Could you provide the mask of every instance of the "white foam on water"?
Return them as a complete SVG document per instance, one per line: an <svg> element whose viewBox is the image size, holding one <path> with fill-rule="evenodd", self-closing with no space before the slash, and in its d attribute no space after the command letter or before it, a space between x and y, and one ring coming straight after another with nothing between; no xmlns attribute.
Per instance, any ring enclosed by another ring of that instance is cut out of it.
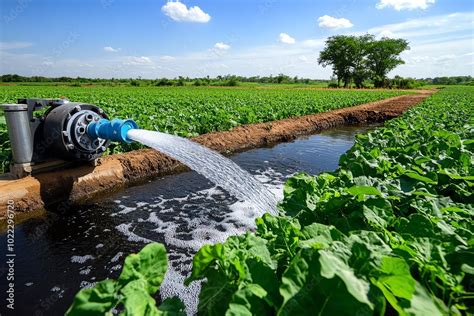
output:
<svg viewBox="0 0 474 316"><path fill-rule="evenodd" d="M132 223L126 223L116 226L116 228L117 230L127 236L129 241L136 242L141 242L148 243L152 242L152 240L145 238L141 237L137 235L132 231L130 231L131 227L132 227Z"/></svg>
<svg viewBox="0 0 474 316"><path fill-rule="evenodd" d="M87 269L83 269L78 272L82 275L87 275L91 272L91 268L85 268Z"/></svg>
<svg viewBox="0 0 474 316"><path fill-rule="evenodd" d="M72 256L71 258L71 262L74 263L83 263L89 260L91 260L95 258L91 255L85 255L83 256Z"/></svg>
<svg viewBox="0 0 474 316"><path fill-rule="evenodd" d="M122 265L120 264L119 264L112 266L110 269L113 271L117 271L121 269L122 267Z"/></svg>
<svg viewBox="0 0 474 316"><path fill-rule="evenodd" d="M182 275L180 271L190 270L192 268L189 266L182 266L176 269L169 263L168 269L163 282L160 287L160 292L162 299L170 298L176 296L180 298L186 307L186 311L187 315L197 315L198 298L197 293L200 293L201 287L201 282L194 281L189 284L189 286L183 285L186 277Z"/></svg>
<svg viewBox="0 0 474 316"><path fill-rule="evenodd" d="M80 286L81 289L87 288L91 288L95 286L98 283L96 282L91 282L85 281L81 281Z"/></svg>
<svg viewBox="0 0 474 316"><path fill-rule="evenodd" d="M117 262L120 258L121 257L122 257L124 253L122 252L118 252L111 260L111 262Z"/></svg>
<svg viewBox="0 0 474 316"><path fill-rule="evenodd" d="M123 205L119 205L119 208L123 209L116 214L127 214L132 212L136 210L138 208L136 207L127 207Z"/></svg>

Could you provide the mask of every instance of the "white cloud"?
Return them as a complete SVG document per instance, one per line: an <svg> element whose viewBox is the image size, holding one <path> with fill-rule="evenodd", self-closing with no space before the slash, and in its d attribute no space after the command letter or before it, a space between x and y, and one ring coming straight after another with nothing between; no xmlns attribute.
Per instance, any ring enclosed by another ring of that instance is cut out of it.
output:
<svg viewBox="0 0 474 316"><path fill-rule="evenodd" d="M441 76L474 75L474 68L466 66L473 61L473 57L468 55L471 48L472 42L469 37L468 39L459 39L447 40L443 42L411 45L411 50L402 54L402 57L407 63L398 67L390 74L397 74L408 77L432 77Z"/></svg>
<svg viewBox="0 0 474 316"><path fill-rule="evenodd" d="M123 62L124 65L134 65L138 66L143 65L152 65L154 64L150 57L142 56L127 56Z"/></svg>
<svg viewBox="0 0 474 316"><path fill-rule="evenodd" d="M351 28L353 25L350 20L349 20L345 18L336 18L326 15L325 15L318 18L319 26L319 27L324 28L334 29Z"/></svg>
<svg viewBox="0 0 474 316"><path fill-rule="evenodd" d="M377 9L382 9L387 7L391 7L398 11L405 10L410 10L419 9L426 10L429 6L430 5L435 3L435 0L381 0L376 4Z"/></svg>
<svg viewBox="0 0 474 316"><path fill-rule="evenodd" d="M118 52L122 49L118 48L115 48L108 46L107 46L103 48L104 51L109 52L114 52L112 53Z"/></svg>
<svg viewBox="0 0 474 316"><path fill-rule="evenodd" d="M303 56L300 56L299 55L298 60L304 62L308 62L308 58L306 56L302 55Z"/></svg>
<svg viewBox="0 0 474 316"><path fill-rule="evenodd" d="M460 34L464 32L471 34L472 26L472 22L474 19L474 12L469 12L465 13L455 13L444 15L433 16L414 19L398 23L384 25L371 28L367 32L381 36L396 37L400 37L409 39L420 38L426 41L429 37L439 39L441 34L457 33Z"/></svg>
<svg viewBox="0 0 474 316"><path fill-rule="evenodd" d="M304 40L302 43L303 46L305 47L312 48L316 48L324 46L325 40L326 39L321 38L319 39L312 39Z"/></svg>
<svg viewBox="0 0 474 316"><path fill-rule="evenodd" d="M296 42L295 39L288 34L286 33L280 33L279 36L279 42L286 44L294 44Z"/></svg>
<svg viewBox="0 0 474 316"><path fill-rule="evenodd" d="M176 58L172 56L164 55L166 56L161 56L159 59L162 61L172 61L176 60Z"/></svg>
<svg viewBox="0 0 474 316"><path fill-rule="evenodd" d="M324 45L325 39L307 39L309 40L304 40L302 43L304 47L314 48L321 47Z"/></svg>
<svg viewBox="0 0 474 316"><path fill-rule="evenodd" d="M387 30L385 29L381 31L376 35L380 38L385 37L391 38L395 38L397 37L395 33L394 34L391 30Z"/></svg>
<svg viewBox="0 0 474 316"><path fill-rule="evenodd" d="M189 8L184 4L178 1L174 2L175 1L168 1L161 9L164 14L168 16L173 20L179 22L187 22L206 23L210 21L211 17L209 14L205 13L202 9L197 6L189 7Z"/></svg>
<svg viewBox="0 0 474 316"><path fill-rule="evenodd" d="M214 45L215 50L216 49L221 50L228 50L232 47L231 46L222 42L219 42Z"/></svg>
<svg viewBox="0 0 474 316"><path fill-rule="evenodd" d="M33 44L29 42L0 42L0 50L20 49L24 48L31 47Z"/></svg>

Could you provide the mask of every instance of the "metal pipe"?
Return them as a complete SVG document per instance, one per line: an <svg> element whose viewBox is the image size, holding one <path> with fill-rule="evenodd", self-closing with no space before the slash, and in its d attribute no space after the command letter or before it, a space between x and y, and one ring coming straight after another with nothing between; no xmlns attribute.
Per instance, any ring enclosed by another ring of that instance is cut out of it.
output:
<svg viewBox="0 0 474 316"><path fill-rule="evenodd" d="M95 139L99 138L106 139L113 141L117 141L127 143L133 142L127 136L127 132L131 129L137 129L138 127L137 123L132 120L126 120L114 119L110 121L106 119L102 119L95 122L90 123L87 127L87 133L91 139Z"/></svg>
<svg viewBox="0 0 474 316"><path fill-rule="evenodd" d="M25 104L4 104L0 106L4 109L6 122L12 151L13 161L16 164L30 163L32 161L33 153L33 137L31 132L29 115L28 110L28 106Z"/></svg>

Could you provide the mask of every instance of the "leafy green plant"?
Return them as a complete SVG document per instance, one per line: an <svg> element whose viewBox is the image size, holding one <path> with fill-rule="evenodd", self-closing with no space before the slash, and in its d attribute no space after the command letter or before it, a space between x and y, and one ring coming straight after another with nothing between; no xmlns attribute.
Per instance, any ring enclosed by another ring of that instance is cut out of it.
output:
<svg viewBox="0 0 474 316"><path fill-rule="evenodd" d="M146 246L137 254L131 254L125 260L124 266L118 280L105 280L97 283L94 287L84 289L77 293L71 306L65 314L70 316L79 315L101 315L108 314L112 315L111 310L115 308L123 309L120 315L184 315L184 306L179 299L175 298L168 299L162 302L160 306L156 307L156 302L153 296L158 290L167 269L167 257L165 248L162 244L152 243Z"/></svg>
<svg viewBox="0 0 474 316"><path fill-rule="evenodd" d="M8 171L9 167L8 167L10 160L11 151L6 124L5 118L1 112L0 114L0 168L0 172L4 172Z"/></svg>

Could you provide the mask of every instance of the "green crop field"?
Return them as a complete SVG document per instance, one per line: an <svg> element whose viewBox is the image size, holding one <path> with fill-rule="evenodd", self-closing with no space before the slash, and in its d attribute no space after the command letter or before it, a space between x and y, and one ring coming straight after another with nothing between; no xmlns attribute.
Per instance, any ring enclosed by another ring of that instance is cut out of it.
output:
<svg viewBox="0 0 474 316"><path fill-rule="evenodd" d="M474 255L474 194L474 109L474 88L445 88L401 117L387 123L385 127L358 137L354 147L341 157L338 170L316 176L297 174L286 183L279 216L265 215L257 220L257 231L231 237L224 244L206 245L194 256L192 272L187 281L203 280L198 313L208 315L297 315L310 314L341 315L350 311L355 315L456 315L473 313ZM139 253L127 257L120 279L99 282L94 288L80 290L68 314L105 312L120 303L130 313L146 310L154 314L183 311L183 305L177 298L167 299L157 308L151 295L157 291L167 268L165 246L151 243Z"/></svg>
<svg viewBox="0 0 474 316"><path fill-rule="evenodd" d="M277 120L290 117L322 112L334 109L346 107L404 94L410 92L382 90L367 91L347 90L316 90L275 88L269 85L262 88L170 87L163 88L153 87L67 87L45 86L0 86L0 103L15 103L18 98L52 98L65 97L73 101L95 104L105 110L111 118L130 118L135 120L141 128L161 131L187 137L215 131L228 130L238 125ZM10 152L4 119L0 113L0 157L4 169ZM139 148L138 144L114 144L109 148L109 152L117 153Z"/></svg>

